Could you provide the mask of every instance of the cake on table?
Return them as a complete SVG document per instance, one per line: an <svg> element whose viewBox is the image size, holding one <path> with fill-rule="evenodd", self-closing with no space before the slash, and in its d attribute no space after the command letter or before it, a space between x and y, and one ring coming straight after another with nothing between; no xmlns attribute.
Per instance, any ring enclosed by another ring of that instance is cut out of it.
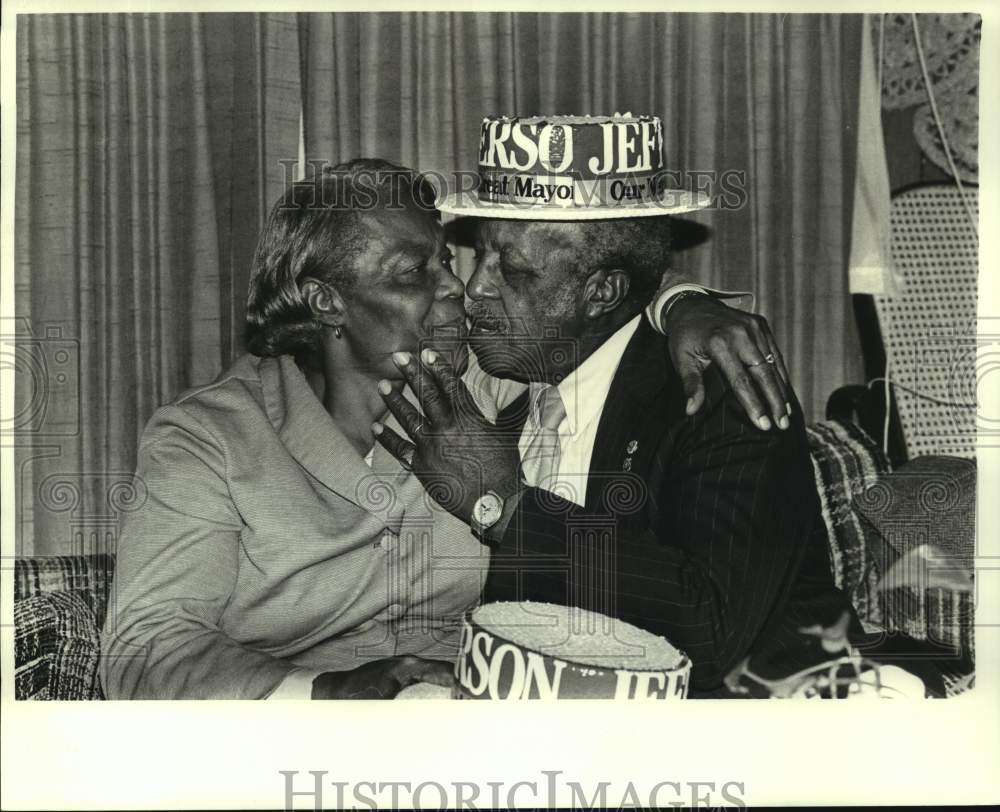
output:
<svg viewBox="0 0 1000 812"><path fill-rule="evenodd" d="M461 215L535 217L543 210L547 219L568 219L675 214L707 206L707 196L682 189L679 177L665 169L662 124L658 116L617 114L610 116L536 116L528 117L488 116L482 120L476 195L458 191L440 204L441 210Z"/></svg>
<svg viewBox="0 0 1000 812"><path fill-rule="evenodd" d="M406 687L397 695L397 699L572 699L579 698L630 699L682 699L686 697L691 666L689 659L665 639L621 620L577 608L537 602L501 602L485 604L465 615L455 670L455 690L422 682Z"/></svg>
<svg viewBox="0 0 1000 812"><path fill-rule="evenodd" d="M501 602L482 605L468 614L464 620L456 671L460 698L503 699L555 699L578 698L641 699L678 699L686 697L691 664L687 657L663 638L620 620L578 608L532 602Z"/></svg>

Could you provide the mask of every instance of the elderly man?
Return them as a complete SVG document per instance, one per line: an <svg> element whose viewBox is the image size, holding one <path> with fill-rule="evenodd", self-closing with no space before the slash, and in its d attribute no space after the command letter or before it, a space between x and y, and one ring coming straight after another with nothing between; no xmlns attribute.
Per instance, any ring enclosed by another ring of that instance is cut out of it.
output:
<svg viewBox="0 0 1000 812"><path fill-rule="evenodd" d="M664 636L692 657L692 687L710 691L750 651L799 642L798 628L835 621L849 602L832 584L801 411L794 403L790 430L764 433L753 425L716 367L706 371L706 404L693 416L686 415L682 384L662 348L662 341L640 314L657 277L654 259L666 249L668 225L653 220L560 223L484 220L478 228L479 262L467 288L474 322L469 341L482 367L492 375L517 379L529 376L529 391L502 413L495 428L483 420L445 363L433 354L400 365L422 396L426 413L419 416L397 390L386 396L388 406L417 444L412 466L432 494L457 491L440 483L477 483L446 508L477 525L494 548L486 599L565 601L616 616ZM603 535L584 532L587 515L610 521L610 532ZM387 428L379 436L401 458L408 446ZM567 339L577 353L558 350ZM507 330L515 319L522 332Z"/></svg>
<svg viewBox="0 0 1000 812"><path fill-rule="evenodd" d="M692 688L705 694L720 690L724 677L749 655L764 676L782 675L815 663L815 647L803 646L802 629L823 629L853 618L848 600L833 584L800 408L791 394L789 430L762 433L716 366L706 371L705 405L692 416L686 408L683 383L659 337L642 315L670 249L670 203L618 206L608 198L577 208L520 207L488 197L470 205L446 204L445 210L477 216L477 267L467 286L473 324L469 342L482 368L494 376L528 382L530 389L491 424L439 354L425 351L419 360L404 354L396 362L422 400L422 414L396 388L382 387L387 405L413 442L378 424L373 428L385 446L408 465L449 511L468 522L493 549L486 599L536 600L575 605L613 615L662 635L692 658ZM761 354L747 361L751 374L771 372L774 356ZM572 132L564 142L587 145L587 132ZM514 188L493 178L487 189Z"/></svg>

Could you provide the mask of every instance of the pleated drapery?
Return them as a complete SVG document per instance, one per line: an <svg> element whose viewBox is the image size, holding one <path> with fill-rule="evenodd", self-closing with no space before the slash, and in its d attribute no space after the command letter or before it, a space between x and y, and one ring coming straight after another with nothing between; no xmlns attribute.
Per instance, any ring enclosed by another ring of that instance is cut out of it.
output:
<svg viewBox="0 0 1000 812"><path fill-rule="evenodd" d="M143 497L128 490L138 437L154 409L188 387L209 381L241 351L249 258L266 210L296 170L301 122L307 159L335 162L365 154L444 173L475 168L480 121L485 114L652 113L663 118L669 164L692 181L705 172L725 206L690 216L711 230L709 240L674 257L678 269L708 284L751 289L779 339L808 417L820 419L827 394L862 374L846 283L861 15L399 13L326 14L22 15L18 17L16 279L20 338L18 384L18 538L20 554L84 552L112 544L119 515ZM460 272L470 272L468 252L460 252Z"/></svg>
<svg viewBox="0 0 1000 812"><path fill-rule="evenodd" d="M663 118L668 162L693 184L714 176L712 189L734 206L690 216L712 230L709 241L675 257L675 266L704 283L755 291L756 309L768 317L782 347L803 406L811 419L821 419L829 392L862 374L846 277L861 29L861 15L623 14L392 14L301 14L306 155L310 161L335 162L360 155L380 156L428 171L475 170L480 125L483 115L651 113ZM468 273L468 252L459 252L459 270Z"/></svg>
<svg viewBox="0 0 1000 812"><path fill-rule="evenodd" d="M282 159L297 159L300 104L296 19L294 15L19 15L18 22L16 241L16 310L21 337L19 365L43 370L35 375L17 374L18 410L19 543L37 555L106 548L121 514L142 496L129 490L139 433L155 409L195 383L208 382L240 352L250 256L268 202L282 190Z"/></svg>

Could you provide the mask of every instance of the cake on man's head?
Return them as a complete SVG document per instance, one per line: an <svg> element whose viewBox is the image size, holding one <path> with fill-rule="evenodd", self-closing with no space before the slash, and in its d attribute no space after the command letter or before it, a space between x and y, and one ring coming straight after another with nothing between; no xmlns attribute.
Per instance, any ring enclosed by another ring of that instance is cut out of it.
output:
<svg viewBox="0 0 1000 812"><path fill-rule="evenodd" d="M496 218L574 220L679 214L708 206L708 195L677 188L677 178L665 168L662 124L659 117L616 113L612 116L538 116L524 118L488 115L482 122L478 163L479 186L474 190L455 189L439 205L440 210L454 214Z"/></svg>
<svg viewBox="0 0 1000 812"><path fill-rule="evenodd" d="M531 602L499 602L484 605L468 613L464 621L455 673L461 698L498 699L550 699L595 698L622 699L681 699L686 697L691 664L688 658L662 638L617 619L578 608Z"/></svg>

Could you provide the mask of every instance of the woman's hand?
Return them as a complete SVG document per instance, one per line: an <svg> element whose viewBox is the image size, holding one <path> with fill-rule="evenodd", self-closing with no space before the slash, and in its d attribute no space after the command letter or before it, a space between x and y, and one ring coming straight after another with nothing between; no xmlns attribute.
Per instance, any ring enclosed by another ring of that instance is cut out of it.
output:
<svg viewBox="0 0 1000 812"><path fill-rule="evenodd" d="M775 424L782 429L787 428L794 398L782 356L765 318L735 309L708 295L690 295L678 300L672 305L663 321L671 360L680 377L688 400L686 413L691 416L700 409L704 402L703 370L713 362L717 364L749 417L760 429L769 430Z"/></svg>
<svg viewBox="0 0 1000 812"><path fill-rule="evenodd" d="M445 687L452 687L455 683L452 666L442 661L427 659L411 655L406 655L373 661L349 671L341 672L324 672L313 680L312 699L392 699L406 686L419 682L431 683Z"/></svg>

